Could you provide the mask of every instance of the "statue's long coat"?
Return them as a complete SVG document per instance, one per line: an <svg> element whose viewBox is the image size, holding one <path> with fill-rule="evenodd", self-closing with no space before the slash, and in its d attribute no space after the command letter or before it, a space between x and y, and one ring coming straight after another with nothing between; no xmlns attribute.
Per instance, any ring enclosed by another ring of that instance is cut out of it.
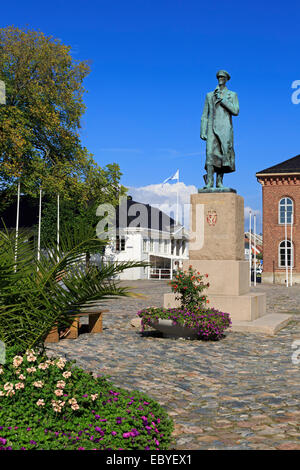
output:
<svg viewBox="0 0 300 470"><path fill-rule="evenodd" d="M239 106L237 94L229 90L225 87L222 93L222 101L217 104L214 92L207 93L203 112L201 119L201 130L200 134L207 136L206 155L205 170L208 165L213 165L215 171L222 173L229 173L235 171L235 155L233 145L233 136L232 115L238 116L239 112Z"/></svg>

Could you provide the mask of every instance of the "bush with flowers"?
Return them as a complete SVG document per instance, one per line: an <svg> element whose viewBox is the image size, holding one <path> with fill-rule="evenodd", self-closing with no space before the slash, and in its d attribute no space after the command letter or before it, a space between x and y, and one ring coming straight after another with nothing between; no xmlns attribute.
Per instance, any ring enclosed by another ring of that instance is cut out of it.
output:
<svg viewBox="0 0 300 470"><path fill-rule="evenodd" d="M130 392L114 386L104 377L89 373L75 366L74 361L69 362L62 358L49 358L31 349L20 355L15 349L9 349L5 365L0 365L0 450L26 450L39 449L48 450L52 449L71 450L125 450L129 449L150 450L161 450L170 448L173 423L161 406L146 395L137 391Z"/></svg>
<svg viewBox="0 0 300 470"><path fill-rule="evenodd" d="M186 309L191 310L195 308L204 308L207 303L209 303L206 296L202 293L205 289L209 287L209 282L205 283L204 279L208 277L208 274L202 275L191 267L190 264L188 271L179 270L176 275L174 279L170 282L171 290L176 294L175 299L180 301L181 307Z"/></svg>
<svg viewBox="0 0 300 470"><path fill-rule="evenodd" d="M231 324L230 314L221 312L213 308L208 308L208 300L206 295L203 295L203 292L210 284L203 281L208 275L202 275L191 267L190 265L188 271L178 271L176 277L170 283L173 292L176 294L175 299L180 301L181 306L178 308L169 308L171 309L151 307L141 310L137 314L141 319L142 331L144 331L145 326L149 326L160 319L167 319L172 320L173 325L180 325L194 330L199 339L216 340L220 339L225 331Z"/></svg>

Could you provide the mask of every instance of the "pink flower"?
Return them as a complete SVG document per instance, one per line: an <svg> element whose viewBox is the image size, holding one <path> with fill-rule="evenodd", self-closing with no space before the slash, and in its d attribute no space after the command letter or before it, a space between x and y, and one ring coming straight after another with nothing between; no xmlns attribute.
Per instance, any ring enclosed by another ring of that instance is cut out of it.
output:
<svg viewBox="0 0 300 470"><path fill-rule="evenodd" d="M32 384L37 388L43 388L44 383L42 382L44 381L37 381Z"/></svg>
<svg viewBox="0 0 300 470"><path fill-rule="evenodd" d="M63 389L65 387L66 383L63 381L58 381L57 384L57 388L59 388Z"/></svg>
<svg viewBox="0 0 300 470"><path fill-rule="evenodd" d="M16 384L15 387L17 390L25 388L24 387L24 383L22 382L20 382Z"/></svg>

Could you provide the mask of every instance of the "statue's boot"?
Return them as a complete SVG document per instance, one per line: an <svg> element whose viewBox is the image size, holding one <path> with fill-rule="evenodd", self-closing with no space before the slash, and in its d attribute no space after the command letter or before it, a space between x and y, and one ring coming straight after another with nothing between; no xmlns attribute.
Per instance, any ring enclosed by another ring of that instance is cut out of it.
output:
<svg viewBox="0 0 300 470"><path fill-rule="evenodd" d="M224 174L222 173L218 173L216 179L216 188L222 189L226 190L230 188L223 186L223 176Z"/></svg>
<svg viewBox="0 0 300 470"><path fill-rule="evenodd" d="M203 189L209 189L213 187L214 183L214 171L213 166L209 166L208 165L207 170L206 184Z"/></svg>

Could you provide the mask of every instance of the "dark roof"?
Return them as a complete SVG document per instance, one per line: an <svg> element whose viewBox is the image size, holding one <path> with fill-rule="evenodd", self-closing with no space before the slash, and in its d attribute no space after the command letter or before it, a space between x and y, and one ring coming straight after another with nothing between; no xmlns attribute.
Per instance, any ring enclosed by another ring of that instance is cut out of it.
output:
<svg viewBox="0 0 300 470"><path fill-rule="evenodd" d="M260 171L255 174L257 175L262 174L267 173L265 174L272 173L300 173L300 155L298 155L294 157L284 161L283 162L270 167L266 169Z"/></svg>
<svg viewBox="0 0 300 470"><path fill-rule="evenodd" d="M119 228L132 227L138 227L150 229L155 230L159 230L168 231L173 230L176 224L175 220L157 208L153 207L148 204L141 203L133 200L129 196L127 199L127 206L126 217L123 222L122 217L120 223L119 210L119 205L116 212L116 225L117 229Z"/></svg>

